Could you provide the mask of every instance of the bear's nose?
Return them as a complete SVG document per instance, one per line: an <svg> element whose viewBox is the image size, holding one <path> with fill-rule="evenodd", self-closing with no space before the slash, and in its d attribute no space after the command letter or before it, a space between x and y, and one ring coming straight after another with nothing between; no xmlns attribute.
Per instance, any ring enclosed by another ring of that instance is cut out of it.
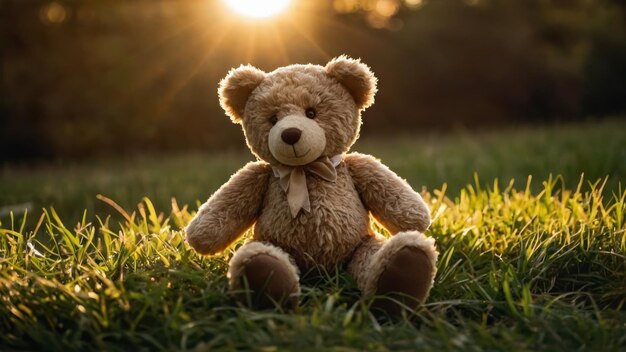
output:
<svg viewBox="0 0 626 352"><path fill-rule="evenodd" d="M290 145L292 145L296 144L299 140L301 136L302 132L300 129L296 128L287 128L281 133L281 137L284 142Z"/></svg>

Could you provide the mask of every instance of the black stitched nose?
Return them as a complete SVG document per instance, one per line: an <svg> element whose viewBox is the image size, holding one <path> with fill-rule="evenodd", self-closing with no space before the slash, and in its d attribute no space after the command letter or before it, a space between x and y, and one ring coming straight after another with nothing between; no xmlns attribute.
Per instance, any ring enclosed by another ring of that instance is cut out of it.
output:
<svg viewBox="0 0 626 352"><path fill-rule="evenodd" d="M299 140L301 136L302 132L300 129L296 128L287 128L281 133L281 137L284 142L290 145L292 145L296 144Z"/></svg>

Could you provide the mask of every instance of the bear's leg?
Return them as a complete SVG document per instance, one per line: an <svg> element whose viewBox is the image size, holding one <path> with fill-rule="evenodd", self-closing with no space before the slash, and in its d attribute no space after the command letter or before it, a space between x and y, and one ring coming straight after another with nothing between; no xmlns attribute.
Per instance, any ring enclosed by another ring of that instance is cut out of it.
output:
<svg viewBox="0 0 626 352"><path fill-rule="evenodd" d="M229 288L235 293L238 300L258 308L271 308L277 304L291 308L296 307L300 290L298 269L289 255L279 248L269 244L254 241L246 244L238 249L230 261L228 270Z"/></svg>
<svg viewBox="0 0 626 352"><path fill-rule="evenodd" d="M358 249L349 266L349 270L356 279L364 295L369 296L375 295L379 297L373 302L372 309L381 310L389 314L396 315L400 313L404 307L413 309L425 301L433 284L436 268L436 261L438 254L434 245L434 240L416 231L399 233L387 240L381 236L369 239Z"/></svg>
<svg viewBox="0 0 626 352"><path fill-rule="evenodd" d="M376 254L387 241L385 237L377 233L373 236L368 236L355 251L350 260L347 267L347 270L356 281L358 288L364 296L372 296L376 291L368 292L367 285L370 280L370 268L373 258Z"/></svg>

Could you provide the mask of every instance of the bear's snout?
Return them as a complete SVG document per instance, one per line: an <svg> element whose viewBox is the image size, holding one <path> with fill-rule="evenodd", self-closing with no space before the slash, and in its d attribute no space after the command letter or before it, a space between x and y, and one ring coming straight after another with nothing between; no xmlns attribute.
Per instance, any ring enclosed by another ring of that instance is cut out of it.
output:
<svg viewBox="0 0 626 352"><path fill-rule="evenodd" d="M283 164L292 166L305 165L313 161L322 155L325 149L326 145L325 131L317 122L300 114L292 114L282 118L270 129L268 139L268 146L271 154L275 157L277 161Z"/></svg>
<svg viewBox="0 0 626 352"><path fill-rule="evenodd" d="M294 145L295 144L299 141L302 134L302 130L295 128L291 127L293 128L288 128L284 130L281 134L281 139L286 143L290 145Z"/></svg>

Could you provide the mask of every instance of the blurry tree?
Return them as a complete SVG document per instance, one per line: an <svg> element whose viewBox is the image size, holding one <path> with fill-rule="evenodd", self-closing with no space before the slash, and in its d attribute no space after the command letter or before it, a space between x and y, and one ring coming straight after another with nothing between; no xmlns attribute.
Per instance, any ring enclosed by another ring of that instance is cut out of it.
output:
<svg viewBox="0 0 626 352"><path fill-rule="evenodd" d="M295 0L289 13L269 21L250 21L234 15L218 0L0 0L0 56L2 61L0 91L0 143L2 159L63 156L76 157L131 151L236 148L244 147L239 127L232 125L219 108L216 93L217 82L231 67L248 62L266 70L296 62L324 63L332 57L344 53L360 58L370 64L381 80L377 103L367 114L363 134L431 128L445 129L455 125L480 126L531 120L575 119L626 112L626 6L617 0Z"/></svg>

